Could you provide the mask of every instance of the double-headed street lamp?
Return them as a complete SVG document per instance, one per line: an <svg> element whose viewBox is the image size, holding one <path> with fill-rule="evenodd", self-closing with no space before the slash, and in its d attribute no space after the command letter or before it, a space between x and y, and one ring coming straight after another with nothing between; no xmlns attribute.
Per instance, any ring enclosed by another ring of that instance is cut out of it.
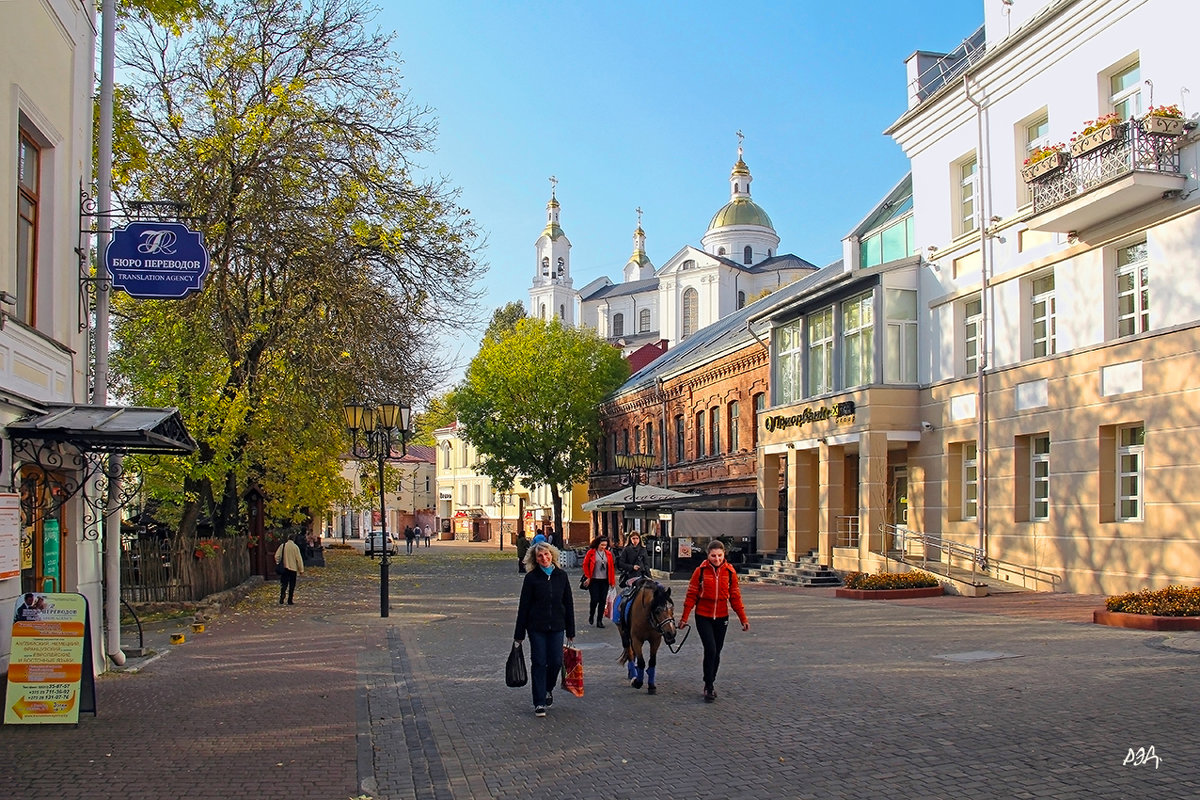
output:
<svg viewBox="0 0 1200 800"><path fill-rule="evenodd" d="M347 402L344 408L346 424L351 436L351 453L357 460L377 460L381 521L382 554L380 561L380 616L389 617L389 569L384 470L385 461L400 461L405 455L412 407L407 404L390 402L383 402L375 406ZM393 453L393 445L397 441L400 449L398 456ZM372 541L368 534L368 547ZM359 436L360 430L363 436L361 442Z"/></svg>

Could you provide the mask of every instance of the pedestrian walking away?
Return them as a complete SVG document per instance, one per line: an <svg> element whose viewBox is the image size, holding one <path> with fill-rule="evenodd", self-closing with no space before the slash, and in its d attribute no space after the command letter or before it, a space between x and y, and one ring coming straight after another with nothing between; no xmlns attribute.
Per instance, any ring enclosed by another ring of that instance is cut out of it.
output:
<svg viewBox="0 0 1200 800"><path fill-rule="evenodd" d="M715 682L728 623L729 607L733 608L742 625L742 631L749 631L750 625L743 605L736 571L726 560L725 544L717 538L708 544L706 560L695 569L690 579L679 625L684 626L692 610L696 610L696 629L703 645L703 694L705 702L714 702L717 696Z"/></svg>
<svg viewBox="0 0 1200 800"><path fill-rule="evenodd" d="M629 535L627 544L621 549L616 561L619 578L619 585L624 588L628 582L649 574L648 554L645 547L641 542L640 534L635 531Z"/></svg>
<svg viewBox="0 0 1200 800"><path fill-rule="evenodd" d="M530 541L522 530L518 536L516 543L518 569L518 573L526 573L525 557L530 547Z"/></svg>
<svg viewBox="0 0 1200 800"><path fill-rule="evenodd" d="M567 642L573 642L576 633L570 580L566 572L559 567L559 550L546 541L531 545L526 556L527 572L522 584L513 638L516 643L522 642L528 633L530 644L530 680L535 717L544 717L548 708L554 704L552 691L562 669L564 636Z"/></svg>
<svg viewBox="0 0 1200 800"><path fill-rule="evenodd" d="M432 525L425 525L422 530L423 534L424 545L426 548L430 547L432 534Z"/></svg>
<svg viewBox="0 0 1200 800"><path fill-rule="evenodd" d="M594 623L599 628L605 628L603 620L609 586L615 583L616 577L615 563L606 537L598 536L592 542L584 558L582 570L583 576L583 584L590 592L588 621L589 625Z"/></svg>
<svg viewBox="0 0 1200 800"><path fill-rule="evenodd" d="M280 577L280 589L279 604L290 604L294 604L294 596L298 575L304 574L304 564L302 552L296 540L305 534L299 534L284 541L277 549L275 555L275 563L284 569Z"/></svg>
<svg viewBox="0 0 1200 800"><path fill-rule="evenodd" d="M406 554L412 554L416 537L416 535L412 527L406 525L404 531L404 535L406 543Z"/></svg>

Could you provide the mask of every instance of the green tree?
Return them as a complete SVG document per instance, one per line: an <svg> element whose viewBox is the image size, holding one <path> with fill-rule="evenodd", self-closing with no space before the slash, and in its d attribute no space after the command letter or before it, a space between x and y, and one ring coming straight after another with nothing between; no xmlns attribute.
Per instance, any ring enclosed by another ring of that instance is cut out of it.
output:
<svg viewBox="0 0 1200 800"><path fill-rule="evenodd" d="M184 29L138 16L127 20L119 54L131 130L143 151L126 161L124 200L149 198L176 201L204 236L212 261L204 290L179 301L136 301L114 296L114 369L117 386L133 403L179 407L200 448L183 466L148 480L178 511L184 531L203 513L220 531L237 520L241 493L251 480L267 488L267 513L277 525L298 520L348 492L338 466L346 445L341 407L348 400L412 399L430 395L449 370L435 346L438 320L459 319L478 297L475 282L485 268L475 259L478 237L468 211L456 205L457 193L439 180L418 179L411 159L431 147L435 127L429 111L396 92L402 81L390 38L371 29L372 15L361 0L243 0L222 4Z"/></svg>
<svg viewBox="0 0 1200 800"><path fill-rule="evenodd" d="M495 310L484 334L484 339L498 339L513 331L520 320L526 317L525 307L519 302L511 302Z"/></svg>
<svg viewBox="0 0 1200 800"><path fill-rule="evenodd" d="M519 319L512 331L494 339L486 338L469 366L463 383L454 393L461 435L475 447L481 459L478 469L501 491L512 486L518 477L531 487L548 486L552 495L555 543L563 544L561 490L585 479L593 462L601 431L599 405L629 377L629 365L620 352L588 329L567 328L557 318L548 322L534 318Z"/></svg>

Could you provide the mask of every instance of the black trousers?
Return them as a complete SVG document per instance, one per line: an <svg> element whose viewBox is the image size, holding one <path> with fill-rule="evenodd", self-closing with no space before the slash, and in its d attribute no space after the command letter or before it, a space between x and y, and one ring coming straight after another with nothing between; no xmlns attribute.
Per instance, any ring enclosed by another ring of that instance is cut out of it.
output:
<svg viewBox="0 0 1200 800"><path fill-rule="evenodd" d="M720 657L728 625L728 617L716 618L709 618L696 614L695 619L695 626L703 646L703 678L705 688L712 688L720 665Z"/></svg>
<svg viewBox="0 0 1200 800"><path fill-rule="evenodd" d="M593 620L598 621L602 620L607 599L607 595L610 583L606 580L591 579L588 587L590 595L589 612L589 621Z"/></svg>
<svg viewBox="0 0 1200 800"><path fill-rule="evenodd" d="M283 574L280 577L280 604L286 601L292 604L298 575L297 571L285 569Z"/></svg>

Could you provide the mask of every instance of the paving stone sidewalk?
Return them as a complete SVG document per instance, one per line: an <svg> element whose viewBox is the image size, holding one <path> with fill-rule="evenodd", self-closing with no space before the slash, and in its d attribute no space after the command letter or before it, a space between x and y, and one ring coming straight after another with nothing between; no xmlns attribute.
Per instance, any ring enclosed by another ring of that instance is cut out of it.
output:
<svg viewBox="0 0 1200 800"><path fill-rule="evenodd" d="M898 603L838 600L825 591L749 585L744 590L752 631L729 630L718 685L720 700L709 706L700 699L700 643L694 633L678 654L660 650L657 697L629 688L617 663L618 632L586 627L586 592L575 594L587 679L584 699L558 692L547 719L533 718L529 690L504 688L503 678L520 580L513 557L476 546L443 544L393 559L391 616L380 620L377 565L360 555L329 552L329 567L300 580L296 606L277 606L273 586L262 587L185 642L98 680L98 716L85 715L78 726L0 726L0 766L8 796L24 798L419 798L881 798L1192 798L1200 796L1200 755L1190 713L1200 699L1197 635L1144 633L1091 625L1081 613L1094 599L1019 596L971 606L960 597Z"/></svg>

